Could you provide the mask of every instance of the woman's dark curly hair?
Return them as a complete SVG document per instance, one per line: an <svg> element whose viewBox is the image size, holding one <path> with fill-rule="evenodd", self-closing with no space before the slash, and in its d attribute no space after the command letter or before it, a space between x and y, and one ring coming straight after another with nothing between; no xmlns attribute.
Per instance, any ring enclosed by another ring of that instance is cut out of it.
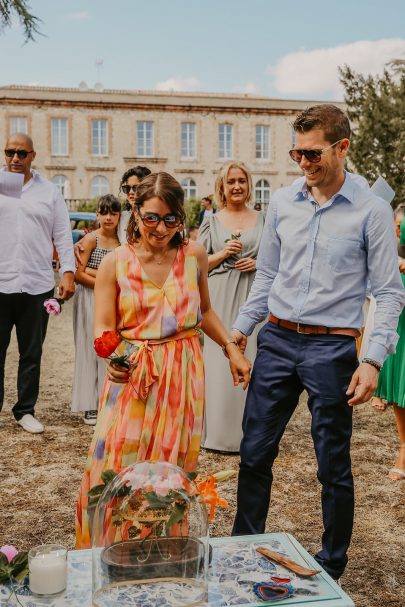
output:
<svg viewBox="0 0 405 607"><path fill-rule="evenodd" d="M136 176L140 181L147 175L151 174L151 171L146 167L138 165L129 169L123 174L120 182L119 191L122 192L122 186L127 183L127 180L131 177ZM129 202L125 202L123 206L123 210L131 210L132 208Z"/></svg>
<svg viewBox="0 0 405 607"><path fill-rule="evenodd" d="M151 174L143 178L136 191L135 206L138 209L142 208L143 204L148 200L155 197L159 198L167 204L171 212L175 214L180 218L184 226L186 218L184 207L184 192L179 182L173 177L165 172L160 172ZM127 239L129 243L133 243L139 240L141 235L137 223L134 211L130 218L127 230ZM186 240L183 228L181 231L177 231L171 240L172 246L180 246L184 244Z"/></svg>

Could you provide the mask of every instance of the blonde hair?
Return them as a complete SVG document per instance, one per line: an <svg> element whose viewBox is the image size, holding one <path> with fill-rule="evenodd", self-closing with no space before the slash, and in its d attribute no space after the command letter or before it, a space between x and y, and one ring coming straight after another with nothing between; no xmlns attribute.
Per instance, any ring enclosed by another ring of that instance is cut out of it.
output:
<svg viewBox="0 0 405 607"><path fill-rule="evenodd" d="M225 184L227 180L230 170L234 168L239 169L245 174L247 180L248 186L248 190L246 199L244 203L249 203L251 199L253 188L251 175L249 170L244 163L235 161L230 161L221 167L217 178L215 184L215 196L218 207L222 208L226 206L225 191Z"/></svg>

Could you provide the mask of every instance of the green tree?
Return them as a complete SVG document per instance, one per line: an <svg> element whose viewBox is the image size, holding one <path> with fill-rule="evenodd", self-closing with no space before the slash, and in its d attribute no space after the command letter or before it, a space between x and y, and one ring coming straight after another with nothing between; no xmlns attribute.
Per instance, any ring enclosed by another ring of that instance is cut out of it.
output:
<svg viewBox="0 0 405 607"><path fill-rule="evenodd" d="M188 228L192 225L198 225L199 213L201 209L201 201L196 199L191 199L186 201L184 207L185 205L185 209L187 226Z"/></svg>
<svg viewBox="0 0 405 607"><path fill-rule="evenodd" d="M347 105L347 112L353 127L353 132L350 151L350 162L355 170L372 182L381 174L396 192L394 206L405 201L404 161L405 153L405 60L396 60L387 64L381 76L363 75L355 72L347 65L339 69L341 81L345 89L345 101Z"/></svg>
<svg viewBox="0 0 405 607"><path fill-rule="evenodd" d="M0 0L0 33L12 25L13 17L17 17L23 27L25 42L34 41L36 35L40 34L39 27L41 20L32 14L27 0Z"/></svg>

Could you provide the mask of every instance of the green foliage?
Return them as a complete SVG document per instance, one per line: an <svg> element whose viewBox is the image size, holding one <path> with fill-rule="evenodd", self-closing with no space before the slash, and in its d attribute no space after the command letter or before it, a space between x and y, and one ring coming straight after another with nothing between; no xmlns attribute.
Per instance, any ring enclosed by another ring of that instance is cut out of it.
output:
<svg viewBox="0 0 405 607"><path fill-rule="evenodd" d="M24 578L28 571L28 552L24 551L20 551L9 563L6 556L0 551L0 584L3 584L8 581L15 580L20 581Z"/></svg>
<svg viewBox="0 0 405 607"><path fill-rule="evenodd" d="M27 0L0 0L0 31L1 31L12 26L13 17L16 16L23 27L25 42L31 41L35 41L35 35L42 35L39 29L39 25L42 21L31 13Z"/></svg>
<svg viewBox="0 0 405 607"><path fill-rule="evenodd" d="M198 222L199 215L201 208L201 201L196 199L191 199L186 201L184 206L185 206L187 228L194 224L198 226L199 220Z"/></svg>
<svg viewBox="0 0 405 607"><path fill-rule="evenodd" d="M404 159L405 153L405 60L397 60L387 64L382 76L363 75L355 72L347 65L340 69L340 79L345 89L345 101L347 105L347 112L353 128L350 151L350 162L358 173L366 177L371 184L381 174L396 192L394 206L405 201Z"/></svg>
<svg viewBox="0 0 405 607"><path fill-rule="evenodd" d="M96 212L98 200L99 200L99 197L96 197L90 200L83 200L78 203L76 210L82 212Z"/></svg>

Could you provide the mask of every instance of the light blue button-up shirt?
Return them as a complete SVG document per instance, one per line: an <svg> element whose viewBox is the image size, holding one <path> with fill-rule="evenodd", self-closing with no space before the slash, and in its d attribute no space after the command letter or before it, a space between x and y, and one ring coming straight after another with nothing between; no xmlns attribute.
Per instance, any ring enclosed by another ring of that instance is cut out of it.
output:
<svg viewBox="0 0 405 607"><path fill-rule="evenodd" d="M249 295L233 327L250 336L255 325L266 317L270 311L279 318L304 324L359 329L363 323L363 307L368 279L377 304L374 329L371 335L366 357L382 363L388 354L394 352L398 337L396 330L399 316L405 303L405 293L399 273L393 214L390 205L367 189L362 188L347 174L339 192L320 207L308 190L304 177L275 192L269 206L257 261L257 272Z"/></svg>

